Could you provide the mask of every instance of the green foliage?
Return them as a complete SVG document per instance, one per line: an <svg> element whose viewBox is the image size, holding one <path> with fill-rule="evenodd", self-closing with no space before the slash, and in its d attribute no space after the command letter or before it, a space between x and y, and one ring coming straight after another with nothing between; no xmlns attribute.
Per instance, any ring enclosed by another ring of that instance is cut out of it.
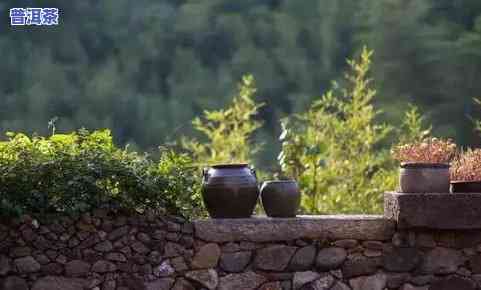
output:
<svg viewBox="0 0 481 290"><path fill-rule="evenodd" d="M474 114L479 117L479 112L472 112L472 97L477 96L481 86L477 80L479 76L481 33L480 17L481 13L481 2L470 0L453 1L445 0L421 0L417 1L387 0L366 0L360 7L358 22L361 28L356 36L359 42L367 45L376 52L373 59L373 77L376 81L379 92L378 102L387 114L387 118L395 122L401 120L403 110L398 109L405 107L406 103L411 102L423 109L435 125L435 134L447 137L454 137L459 144L477 143L477 137L473 132L473 125L465 117Z"/></svg>
<svg viewBox="0 0 481 290"><path fill-rule="evenodd" d="M454 137L460 145L476 144L479 140L466 116L480 120L481 111L473 109L472 100L481 90L479 79L481 63L481 1L475 0L371 0L361 1L339 0L306 1L292 0L244 1L216 0L140 0L135 2L122 0L78 1L49 0L47 5L61 9L61 25L51 29L28 29L23 31L7 26L0 33L0 48L4 55L0 68L0 132L11 131L47 134L47 121L57 115L59 132L83 128L111 128L118 144L130 144L134 147L149 150L180 135L192 138L196 132L189 129L190 121L204 110L227 106L236 81L247 72L251 72L258 82L259 102L269 103L269 108L260 112L256 119L264 121L264 126L255 132L266 142L260 155L236 158L256 159L257 163L270 167L278 148L274 140L279 133L278 118L306 110L320 90L325 91L331 80L340 80L345 66L345 58L358 52L364 43L377 53L373 56L372 73L378 94L374 103L386 113L376 118L392 124L400 124L407 104L412 103L421 108L435 128L437 135ZM374 145L374 151L398 140L401 133L408 139L417 137L421 132L411 134L395 129L390 135ZM205 162L232 160L230 153L223 157L209 149L197 147ZM18 1L4 0L4 7L16 7ZM289 146L301 146L304 140L293 140ZM315 155L321 149L311 149L310 154Z"/></svg>
<svg viewBox="0 0 481 290"><path fill-rule="evenodd" d="M143 211L147 209L163 209L169 212L188 215L193 213L198 204L195 195L197 183L192 177L190 167L191 162L187 157L168 151L162 152L158 164L144 155L115 147L109 130L89 132L84 130L68 134L55 134L47 138L36 136L31 137L20 133L8 133L9 140L0 144L0 213L9 215L25 213L43 214L56 212L75 213L105 206L130 210Z"/></svg>
<svg viewBox="0 0 481 290"><path fill-rule="evenodd" d="M166 208L175 209L176 212L188 217L196 217L205 215L205 211L201 199L200 191L201 179L198 168L187 154L179 154L172 150L168 149L163 149L158 163L154 171L154 176L161 177L164 179L163 187L160 191L167 204Z"/></svg>
<svg viewBox="0 0 481 290"><path fill-rule="evenodd" d="M372 52L364 48L358 61L348 61L350 72L346 74L344 89L335 84L333 89L322 96L320 100L316 101L307 112L284 120L282 124L283 130L280 138L282 142L282 151L279 156L280 165L285 174L298 180L303 194L302 208L305 213L378 213L382 211L382 193L396 187L397 169L389 156L388 151L382 148L382 142L386 141L390 132L395 133L401 141L415 138L424 131L421 124L422 118L414 107L406 113L405 121L399 132L393 131L393 127L385 124L377 124L376 117L379 113L371 104L376 93L371 84L368 74Z"/></svg>
<svg viewBox="0 0 481 290"><path fill-rule="evenodd" d="M139 0L134 2L125 0L79 1L50 0L38 2L61 9L61 25L51 29L28 29L20 31L7 25L0 33L0 49L4 54L4 60L0 65L0 132L11 131L47 134L47 121L57 115L59 131L69 131L84 127L91 129L110 128L118 144L132 144L147 151L180 136L195 136L189 125L191 120L205 109L210 110L228 105L238 79L248 71L257 79L259 102L269 103L269 110L263 110L258 117L265 123L257 132L265 142L265 150L258 156L269 168L278 149L275 140L279 133L278 118L305 110L319 93L328 89L331 80L341 80L346 58L358 52L364 44L376 51L371 68L378 93L376 104L386 113L381 117L386 121L399 123L408 102L420 107L435 125L437 135L454 137L462 145L478 142L473 126L464 116L471 115L479 120L481 112L472 110L472 97L478 96L481 89L479 79L481 63L481 0L366 0L362 1L342 0L301 1L295 0L238 1L226 0ZM5 9L18 6L18 0L3 0Z"/></svg>
<svg viewBox="0 0 481 290"><path fill-rule="evenodd" d="M399 137L399 144L407 144L421 141L431 135L432 127L425 128L424 124L426 120L424 116L423 117L416 106L410 105L409 108L405 113L403 121L401 127L397 130L397 134Z"/></svg>
<svg viewBox="0 0 481 290"><path fill-rule="evenodd" d="M252 163L254 155L260 150L261 146L252 143L251 139L252 135L257 129L261 127L261 122L252 119L257 113L262 104L256 104L253 98L256 91L253 77L249 75L243 77L239 89L239 95L235 96L230 106L224 109L213 111L204 111L204 119L196 118L192 122L196 130L204 134L207 140L202 143L194 139L184 139L182 143L183 147L192 153L195 160L202 164L227 163Z"/></svg>
<svg viewBox="0 0 481 290"><path fill-rule="evenodd" d="M132 144L144 150L155 148L158 144L173 141L179 136L196 137L188 124L205 109L210 110L228 105L238 80L248 72L253 74L259 85L259 102L269 102L271 107L257 116L266 123L258 132L270 150L264 150L258 157L273 164L276 150L277 120L281 115L303 108L314 94L341 70L343 59L356 48L347 45L352 28L349 20L357 5L347 0L304 3L294 0L242 1L237 3L227 0L198 1L190 0L141 0L135 3L122 0L105 0L100 3L92 0L78 1L49 0L48 5L62 9L61 25L49 30L31 29L20 32L8 26L0 32L0 47L8 60L0 64L0 101L0 132L12 131L47 134L46 123L54 116L59 116L58 127L62 132L84 127L93 130L97 128L111 128L117 144ZM1 2L8 8L19 4L12 0Z"/></svg>

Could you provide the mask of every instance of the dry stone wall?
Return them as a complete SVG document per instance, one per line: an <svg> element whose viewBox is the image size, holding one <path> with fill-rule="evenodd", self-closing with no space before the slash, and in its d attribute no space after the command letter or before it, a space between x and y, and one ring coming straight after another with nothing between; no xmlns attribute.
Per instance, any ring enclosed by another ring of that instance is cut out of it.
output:
<svg viewBox="0 0 481 290"><path fill-rule="evenodd" d="M77 217L60 217L41 221L26 217L14 221L0 223L0 290L80 290L85 289L128 290L234 289L289 290L293 289L334 290L380 290L389 289L412 290L470 290L481 289L481 230L397 230L395 223L378 216L336 216L302 217L291 219L272 219L262 218L227 220L202 220L189 222L177 217L146 215L128 215L100 210Z"/></svg>

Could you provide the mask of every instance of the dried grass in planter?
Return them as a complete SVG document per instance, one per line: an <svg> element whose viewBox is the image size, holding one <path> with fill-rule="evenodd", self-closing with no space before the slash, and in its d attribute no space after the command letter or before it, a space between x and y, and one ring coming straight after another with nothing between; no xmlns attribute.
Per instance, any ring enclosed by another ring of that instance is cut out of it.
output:
<svg viewBox="0 0 481 290"><path fill-rule="evenodd" d="M426 138L421 141L397 146L392 149L392 157L402 163L430 163L434 164L445 163L449 163L455 155L456 150L456 146L450 138L446 140L435 138Z"/></svg>
<svg viewBox="0 0 481 290"><path fill-rule="evenodd" d="M451 180L456 181L462 181L466 182L481 181L481 149L469 149L460 153L455 157L451 165Z"/></svg>

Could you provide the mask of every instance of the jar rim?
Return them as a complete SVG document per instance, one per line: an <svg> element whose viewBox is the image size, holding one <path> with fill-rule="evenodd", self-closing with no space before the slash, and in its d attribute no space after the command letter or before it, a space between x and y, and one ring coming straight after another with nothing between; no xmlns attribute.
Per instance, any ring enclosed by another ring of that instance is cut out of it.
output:
<svg viewBox="0 0 481 290"><path fill-rule="evenodd" d="M216 169L229 168L242 168L250 166L246 163L234 163L228 164L230 163L226 163L224 164L216 164L211 166L211 167Z"/></svg>
<svg viewBox="0 0 481 290"><path fill-rule="evenodd" d="M288 179L284 180L269 180L262 182L267 184L276 183L298 183L293 179Z"/></svg>

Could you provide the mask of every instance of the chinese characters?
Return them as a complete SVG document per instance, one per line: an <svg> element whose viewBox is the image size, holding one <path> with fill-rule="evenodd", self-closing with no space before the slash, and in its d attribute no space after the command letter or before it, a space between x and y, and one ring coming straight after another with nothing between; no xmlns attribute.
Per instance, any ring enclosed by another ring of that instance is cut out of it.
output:
<svg viewBox="0 0 481 290"><path fill-rule="evenodd" d="M59 8L10 8L10 14L11 26L19 26L42 25L50 26L59 24Z"/></svg>

